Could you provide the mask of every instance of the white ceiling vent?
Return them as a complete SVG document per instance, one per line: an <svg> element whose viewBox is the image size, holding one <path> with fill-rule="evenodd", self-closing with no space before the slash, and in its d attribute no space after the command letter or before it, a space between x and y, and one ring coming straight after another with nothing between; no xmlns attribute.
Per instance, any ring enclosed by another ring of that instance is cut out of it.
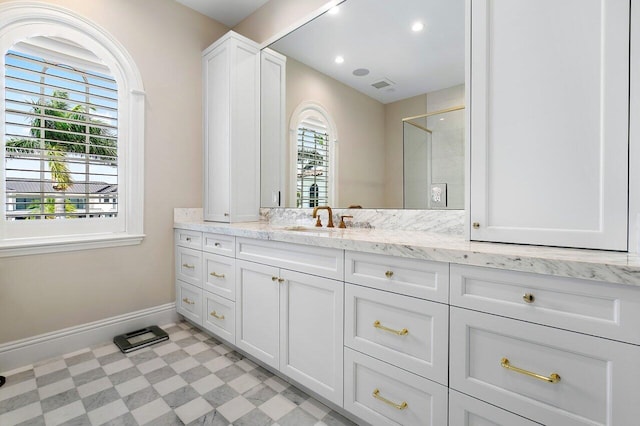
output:
<svg viewBox="0 0 640 426"><path fill-rule="evenodd" d="M382 78L372 83L371 86L378 90L380 89L389 88L389 87L394 85L396 83L394 83L390 80L386 78Z"/></svg>

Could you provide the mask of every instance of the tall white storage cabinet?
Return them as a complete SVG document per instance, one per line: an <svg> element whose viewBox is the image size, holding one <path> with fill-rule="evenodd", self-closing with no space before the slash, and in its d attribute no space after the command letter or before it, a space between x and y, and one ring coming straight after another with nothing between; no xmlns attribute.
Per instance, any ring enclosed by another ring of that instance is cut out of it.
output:
<svg viewBox="0 0 640 426"><path fill-rule="evenodd" d="M285 179L284 172L287 168L287 135L285 121L286 81L286 57L270 49L262 49L261 54L261 199L261 207L280 207L285 205L283 197L285 193L284 183Z"/></svg>
<svg viewBox="0 0 640 426"><path fill-rule="evenodd" d="M260 188L260 50L256 43L233 32L229 32L203 52L204 166L204 178L203 215L205 220L221 222L238 222L259 220Z"/></svg>
<svg viewBox="0 0 640 426"><path fill-rule="evenodd" d="M628 147L630 0L471 0L471 122L471 184L470 204L471 240L477 240L617 250L627 250Z"/></svg>

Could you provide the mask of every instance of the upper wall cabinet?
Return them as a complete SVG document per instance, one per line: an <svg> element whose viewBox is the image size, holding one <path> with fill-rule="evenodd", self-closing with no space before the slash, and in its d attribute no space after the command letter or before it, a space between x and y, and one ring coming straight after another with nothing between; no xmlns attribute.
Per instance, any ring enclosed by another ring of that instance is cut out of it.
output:
<svg viewBox="0 0 640 426"><path fill-rule="evenodd" d="M229 32L203 52L204 169L204 194L203 199L204 219L221 222L258 221L260 198L260 63L259 45L235 33Z"/></svg>
<svg viewBox="0 0 640 426"><path fill-rule="evenodd" d="M471 188L470 205L471 239L478 240L617 250L627 250L628 147L630 0L471 0Z"/></svg>

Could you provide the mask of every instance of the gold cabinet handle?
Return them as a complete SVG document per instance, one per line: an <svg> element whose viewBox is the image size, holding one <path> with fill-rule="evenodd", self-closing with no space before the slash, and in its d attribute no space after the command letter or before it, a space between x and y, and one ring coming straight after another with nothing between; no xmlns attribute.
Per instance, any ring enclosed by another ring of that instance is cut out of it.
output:
<svg viewBox="0 0 640 426"><path fill-rule="evenodd" d="M533 303L535 300L535 298L533 294L529 293L525 293L523 296L523 300L527 303Z"/></svg>
<svg viewBox="0 0 640 426"><path fill-rule="evenodd" d="M381 325L380 321L376 320L373 324L374 327L394 334L401 336L407 335L409 333L408 329L404 328L400 330L395 330Z"/></svg>
<svg viewBox="0 0 640 426"><path fill-rule="evenodd" d="M388 270L385 272L385 276L388 278L389 278L393 277L394 273L392 272L394 271Z"/></svg>
<svg viewBox="0 0 640 426"><path fill-rule="evenodd" d="M283 278L279 278L276 280L280 283L282 283L286 280Z"/></svg>
<svg viewBox="0 0 640 426"><path fill-rule="evenodd" d="M480 227L480 223L478 222L473 222L472 227L475 229L479 229Z"/></svg>
<svg viewBox="0 0 640 426"><path fill-rule="evenodd" d="M195 269L195 265L187 264L188 263L184 263L183 262L182 267L190 269Z"/></svg>
<svg viewBox="0 0 640 426"><path fill-rule="evenodd" d="M399 404L393 402L385 398L380 395L380 390L376 388L372 393L372 396L388 405L389 405L399 410L403 410L407 408L408 406L407 402L405 401Z"/></svg>
<svg viewBox="0 0 640 426"><path fill-rule="evenodd" d="M216 278L225 278L225 274L219 274L215 272L211 272L210 275Z"/></svg>
<svg viewBox="0 0 640 426"><path fill-rule="evenodd" d="M218 315L216 311L214 311L210 313L210 315L217 319L222 320L226 319L224 318L226 317L222 314L223 315Z"/></svg>
<svg viewBox="0 0 640 426"><path fill-rule="evenodd" d="M192 305L196 304L194 303L196 302L189 300L191 299L185 298L183 298L182 301L187 304Z"/></svg>
<svg viewBox="0 0 640 426"><path fill-rule="evenodd" d="M509 360L506 358L502 358L500 363L502 367L515 372L522 374L550 383L558 383L561 379L559 375L555 373L550 374L548 377L543 375L537 374L530 371L519 368L511 365Z"/></svg>
<svg viewBox="0 0 640 426"><path fill-rule="evenodd" d="M274 282L278 281L278 277L274 276L271 277L271 278L273 282Z"/></svg>

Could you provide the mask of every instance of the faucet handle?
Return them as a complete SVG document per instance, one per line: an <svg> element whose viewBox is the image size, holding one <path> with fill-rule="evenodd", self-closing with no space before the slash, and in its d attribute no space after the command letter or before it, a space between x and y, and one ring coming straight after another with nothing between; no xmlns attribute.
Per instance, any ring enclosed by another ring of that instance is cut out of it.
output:
<svg viewBox="0 0 640 426"><path fill-rule="evenodd" d="M353 218L353 216L351 215L340 215L340 219L339 228L346 228L346 225L344 221L345 218Z"/></svg>
<svg viewBox="0 0 640 426"><path fill-rule="evenodd" d="M320 215L317 216L317 220L315 226L316 227L322 227L321 218L320 220Z"/></svg>

